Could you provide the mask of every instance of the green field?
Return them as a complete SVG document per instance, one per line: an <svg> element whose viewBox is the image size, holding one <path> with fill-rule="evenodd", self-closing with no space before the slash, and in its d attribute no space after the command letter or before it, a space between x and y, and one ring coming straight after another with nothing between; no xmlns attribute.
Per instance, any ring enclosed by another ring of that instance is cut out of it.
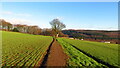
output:
<svg viewBox="0 0 120 68"><path fill-rule="evenodd" d="M2 67L2 32L0 30L0 68Z"/></svg>
<svg viewBox="0 0 120 68"><path fill-rule="evenodd" d="M85 57L86 55L81 52L85 52L85 53L94 57L103 62L110 64L110 65L118 67L118 45L116 44L111 44L96 42L87 41L79 40L75 40L67 39L59 38L57 39L58 41L63 47L65 51L70 57L68 64L68 65L72 66L76 65L74 66L78 65L76 66L80 65L78 66L93 66L89 64L94 61L89 61L92 60L89 56ZM93 63L94 66L99 64L95 62L96 63ZM87 60L87 57L89 58Z"/></svg>
<svg viewBox="0 0 120 68"><path fill-rule="evenodd" d="M12 32L8 32L2 31L2 66L37 66L37 64L41 59L41 58L49 46L52 41L52 37L47 36L33 35L20 33Z"/></svg>
<svg viewBox="0 0 120 68"><path fill-rule="evenodd" d="M47 49L51 43L53 39L53 37L48 36L36 35L26 34L22 33L12 32L0 31L1 32L2 32L2 65L3 67L16 66L29 66L31 67L38 66L39 63ZM77 40L61 38L57 38L57 41L61 44L64 51L69 57L68 61L67 62L68 66L77 66L90 67L94 68L94 67L98 68L99 67L110 67L105 64L108 64L112 66L119 67L118 58L118 45L116 44L102 43L98 42L94 42L82 40ZM98 62L98 60L100 61L102 62ZM105 63L102 63L103 62Z"/></svg>

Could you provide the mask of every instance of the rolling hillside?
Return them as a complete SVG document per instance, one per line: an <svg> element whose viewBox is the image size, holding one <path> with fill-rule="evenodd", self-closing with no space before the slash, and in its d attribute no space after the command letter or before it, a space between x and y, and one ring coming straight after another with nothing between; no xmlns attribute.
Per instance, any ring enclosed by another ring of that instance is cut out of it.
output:
<svg viewBox="0 0 120 68"><path fill-rule="evenodd" d="M118 38L119 40L118 36L119 37L118 33L120 32L118 31L109 31L95 30L75 30L69 29L71 30L64 30L62 31L63 33L69 35L67 36L80 39L84 38L83 39L94 41L98 41L101 42L104 41L102 42L106 41L110 41L112 43L119 43Z"/></svg>

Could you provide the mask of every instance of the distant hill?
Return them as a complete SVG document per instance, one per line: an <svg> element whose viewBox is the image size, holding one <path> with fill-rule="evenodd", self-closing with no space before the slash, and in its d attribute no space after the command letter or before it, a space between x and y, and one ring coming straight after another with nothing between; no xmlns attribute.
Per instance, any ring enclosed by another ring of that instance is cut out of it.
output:
<svg viewBox="0 0 120 68"><path fill-rule="evenodd" d="M63 33L68 35L70 37L79 39L83 39L87 40L96 41L102 42L109 41L112 43L120 43L118 41L119 37L118 39L118 32L120 31L111 31L97 30L75 30L72 29L68 30L64 30L62 31Z"/></svg>

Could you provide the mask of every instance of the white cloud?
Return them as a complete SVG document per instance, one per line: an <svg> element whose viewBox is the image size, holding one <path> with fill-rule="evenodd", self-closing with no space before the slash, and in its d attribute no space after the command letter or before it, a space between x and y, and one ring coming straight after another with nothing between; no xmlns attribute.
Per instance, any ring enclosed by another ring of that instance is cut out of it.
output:
<svg viewBox="0 0 120 68"><path fill-rule="evenodd" d="M30 17L32 15L24 13L23 13L21 14L14 14L17 16L21 16Z"/></svg>
<svg viewBox="0 0 120 68"><path fill-rule="evenodd" d="M1 15L2 14L3 15L7 15L20 16L29 17L33 15L26 13L14 13L10 11L2 11Z"/></svg>
<svg viewBox="0 0 120 68"><path fill-rule="evenodd" d="M13 23L16 24L29 24L31 22L29 20L21 19L13 19Z"/></svg>
<svg viewBox="0 0 120 68"><path fill-rule="evenodd" d="M13 14L13 13L9 11L5 11L3 12L2 13L2 14L9 15Z"/></svg>
<svg viewBox="0 0 120 68"><path fill-rule="evenodd" d="M23 19L19 19L13 18L11 19L4 19L7 21L13 24L31 24L31 21L29 20Z"/></svg>
<svg viewBox="0 0 120 68"><path fill-rule="evenodd" d="M9 11L2 11L1 13L2 17L0 18L2 18L9 22L13 24L31 24L31 22L29 18L27 19L23 17L30 17L32 15L25 13L16 13Z"/></svg>
<svg viewBox="0 0 120 68"><path fill-rule="evenodd" d="M55 19L63 20L65 18L61 16L49 16L50 20Z"/></svg>
<svg viewBox="0 0 120 68"><path fill-rule="evenodd" d="M61 20L65 19L62 17L56 17L57 19Z"/></svg>

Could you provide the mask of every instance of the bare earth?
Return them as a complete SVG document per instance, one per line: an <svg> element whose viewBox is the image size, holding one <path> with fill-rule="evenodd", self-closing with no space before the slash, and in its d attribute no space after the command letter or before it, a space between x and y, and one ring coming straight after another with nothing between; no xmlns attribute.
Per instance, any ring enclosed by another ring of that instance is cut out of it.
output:
<svg viewBox="0 0 120 68"><path fill-rule="evenodd" d="M60 44L56 41L54 41L50 49L48 57L44 65L41 66L51 67L54 66L52 67L56 66L61 67L65 67L67 62L68 56L64 53L62 48Z"/></svg>

